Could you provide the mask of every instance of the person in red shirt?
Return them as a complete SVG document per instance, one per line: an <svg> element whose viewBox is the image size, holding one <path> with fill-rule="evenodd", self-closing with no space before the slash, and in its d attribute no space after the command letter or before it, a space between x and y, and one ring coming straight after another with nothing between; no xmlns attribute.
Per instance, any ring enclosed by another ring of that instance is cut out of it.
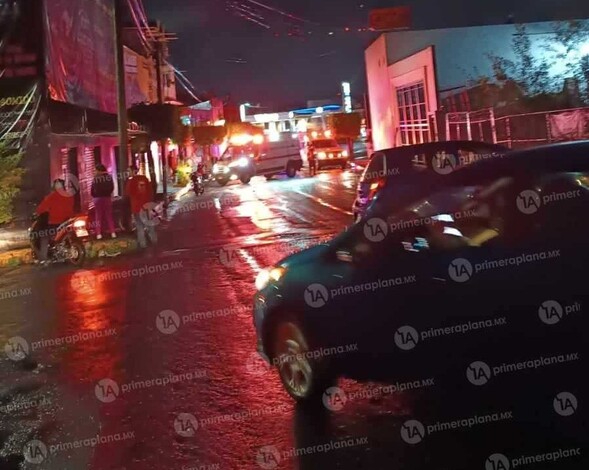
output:
<svg viewBox="0 0 589 470"><path fill-rule="evenodd" d="M36 210L37 215L44 218L44 221L37 227L40 234L40 246L38 254L39 260L43 262L47 261L49 243L52 237L56 232L58 226L62 224L74 216L74 197L65 188L65 181L61 179L56 179L53 184L53 190L42 201L39 205Z"/></svg>
<svg viewBox="0 0 589 470"><path fill-rule="evenodd" d="M136 226L137 236L139 246L143 249L147 247L145 231L147 231L151 244L155 245L157 242L157 235L155 230L155 226L158 222L154 213L154 194L151 182L143 175L139 175L137 168L131 166L130 171L133 176L126 182L125 193L129 196L131 209Z"/></svg>

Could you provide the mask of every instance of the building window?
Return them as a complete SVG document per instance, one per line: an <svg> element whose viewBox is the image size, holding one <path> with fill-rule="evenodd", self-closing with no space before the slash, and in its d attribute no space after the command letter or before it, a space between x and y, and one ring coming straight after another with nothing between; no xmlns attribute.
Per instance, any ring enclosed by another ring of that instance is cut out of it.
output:
<svg viewBox="0 0 589 470"><path fill-rule="evenodd" d="M402 145L408 145L424 143L430 141L430 133L425 94L424 83L421 82L396 89L399 115L399 128Z"/></svg>

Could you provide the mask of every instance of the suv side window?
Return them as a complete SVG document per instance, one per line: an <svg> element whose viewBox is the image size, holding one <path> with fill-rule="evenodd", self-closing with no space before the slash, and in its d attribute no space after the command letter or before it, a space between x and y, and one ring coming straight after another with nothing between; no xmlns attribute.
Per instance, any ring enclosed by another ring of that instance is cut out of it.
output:
<svg viewBox="0 0 589 470"><path fill-rule="evenodd" d="M429 201L441 201L436 207L426 207L429 202L425 201L422 205L422 209L415 211L413 220L403 222L414 229L404 231L402 243L406 251L420 251L424 247L437 252L446 252L468 247L483 247L504 243L508 194L513 184L513 180L509 178L502 178L481 188L469 187L455 188L454 192L448 189L428 198ZM408 213L407 218L411 217Z"/></svg>
<svg viewBox="0 0 589 470"><path fill-rule="evenodd" d="M373 156L362 177L362 181L368 183L373 181L385 175L384 160L384 154L377 152Z"/></svg>

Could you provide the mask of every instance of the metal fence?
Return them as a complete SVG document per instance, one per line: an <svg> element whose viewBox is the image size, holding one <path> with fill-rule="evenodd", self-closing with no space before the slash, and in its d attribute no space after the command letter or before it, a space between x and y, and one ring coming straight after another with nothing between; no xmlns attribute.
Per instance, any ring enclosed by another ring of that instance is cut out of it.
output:
<svg viewBox="0 0 589 470"><path fill-rule="evenodd" d="M577 140L589 139L589 107L579 108L496 117L494 108L470 112L462 112L446 113L445 118L445 130L446 140L475 140L495 143L504 145L510 148L524 148L546 143Z"/></svg>

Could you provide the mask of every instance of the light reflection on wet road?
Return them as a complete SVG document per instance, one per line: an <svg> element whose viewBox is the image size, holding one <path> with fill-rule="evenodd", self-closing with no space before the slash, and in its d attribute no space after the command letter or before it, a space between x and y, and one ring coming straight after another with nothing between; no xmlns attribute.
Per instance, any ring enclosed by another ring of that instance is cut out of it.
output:
<svg viewBox="0 0 589 470"><path fill-rule="evenodd" d="M251 311L255 270L272 264L288 254L340 232L351 220L350 211L356 186L355 175L333 172L310 178L271 181L255 178L249 186L210 187L200 201L191 194L170 211L175 215L161 230L161 253L156 257L136 255L93 265L79 272L62 266L47 271L25 268L3 274L0 289L32 287L32 295L2 301L1 343L17 335L36 347L29 359L20 363L3 360L1 404L26 403L21 409L1 415L4 462L18 462L23 443L38 438L49 447L97 436L111 436L114 442L60 449L41 466L28 464L23 468L114 469L342 469L363 468L370 469L467 468L436 464L438 458L475 447L467 434L457 441L451 432L439 438L433 451L427 454L399 440L399 426L415 412L416 393L351 400L340 412L298 410L282 390L277 376L257 361ZM328 452L315 451L304 456L292 450L348 439L360 439L351 446ZM276 456L275 466L263 467L256 461L261 447ZM422 415L444 407L443 395L429 399ZM163 311L173 311L180 320L179 326L159 323ZM345 392L369 390L370 385L343 381ZM191 428L176 419L182 413L193 415L197 421ZM106 385L114 382L119 391L113 396ZM489 427L488 438L493 439L500 427ZM482 450L473 460L485 462ZM180 436L178 426L185 431L194 436ZM228 260L226 253L236 253L237 259Z"/></svg>

